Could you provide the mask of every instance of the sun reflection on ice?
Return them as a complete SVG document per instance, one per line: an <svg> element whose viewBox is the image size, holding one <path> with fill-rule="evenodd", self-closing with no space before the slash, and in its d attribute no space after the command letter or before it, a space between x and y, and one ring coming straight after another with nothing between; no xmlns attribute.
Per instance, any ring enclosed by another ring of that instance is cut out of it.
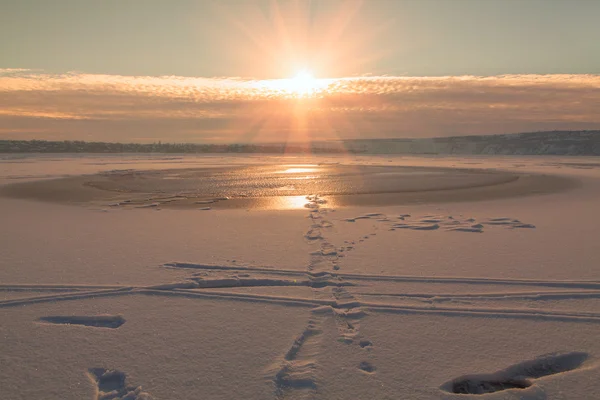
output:
<svg viewBox="0 0 600 400"><path fill-rule="evenodd" d="M306 173L311 173L316 172L319 170L317 168L305 167L294 167L278 172L279 173L287 174Z"/></svg>
<svg viewBox="0 0 600 400"><path fill-rule="evenodd" d="M307 197L303 195L301 196L281 196L264 199L269 203L265 205L267 209L278 210L291 210L306 209L305 205L310 202L305 198Z"/></svg>

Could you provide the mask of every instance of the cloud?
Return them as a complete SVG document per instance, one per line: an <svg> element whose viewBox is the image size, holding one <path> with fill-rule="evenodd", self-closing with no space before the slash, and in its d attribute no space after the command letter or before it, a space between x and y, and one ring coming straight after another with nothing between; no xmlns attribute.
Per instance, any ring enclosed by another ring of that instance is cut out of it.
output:
<svg viewBox="0 0 600 400"><path fill-rule="evenodd" d="M418 137L510 132L555 129L600 129L600 75L532 75L413 77L373 76L317 80L308 96L298 96L296 83L285 80L254 80L235 78L200 78L169 76L158 77L105 75L79 73L53 74L23 69L0 69L0 138L76 139L114 141L260 141L393 137Z"/></svg>

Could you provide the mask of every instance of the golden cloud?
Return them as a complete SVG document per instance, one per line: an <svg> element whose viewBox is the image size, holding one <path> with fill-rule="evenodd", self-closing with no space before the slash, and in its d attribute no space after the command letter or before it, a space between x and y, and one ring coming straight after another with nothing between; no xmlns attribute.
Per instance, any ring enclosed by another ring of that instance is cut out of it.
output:
<svg viewBox="0 0 600 400"><path fill-rule="evenodd" d="M83 74L79 73L53 74L29 70L0 70L0 137L25 137L24 132L52 132L53 138L76 139L78 134L85 134L97 140L135 140L140 137L179 141L228 140L268 140L313 138L329 139L352 138L441 136L455 134L496 133L533 130L600 128L600 75L528 75L416 77L372 76L317 80L309 94L300 94L294 91L287 80L256 80L236 78L202 78L167 76L156 77Z"/></svg>

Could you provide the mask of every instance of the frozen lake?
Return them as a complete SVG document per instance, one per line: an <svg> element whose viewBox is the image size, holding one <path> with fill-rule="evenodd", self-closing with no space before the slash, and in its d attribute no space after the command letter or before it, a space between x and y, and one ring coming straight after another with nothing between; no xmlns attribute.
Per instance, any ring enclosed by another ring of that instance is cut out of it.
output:
<svg viewBox="0 0 600 400"><path fill-rule="evenodd" d="M600 232L600 161L593 158L524 157L367 157L349 156L289 157L197 156L34 156L0 156L0 244L0 383L2 398L121 399L449 399L478 398L503 399L591 399L600 396L595 383L599 375L600 273L596 240Z"/></svg>

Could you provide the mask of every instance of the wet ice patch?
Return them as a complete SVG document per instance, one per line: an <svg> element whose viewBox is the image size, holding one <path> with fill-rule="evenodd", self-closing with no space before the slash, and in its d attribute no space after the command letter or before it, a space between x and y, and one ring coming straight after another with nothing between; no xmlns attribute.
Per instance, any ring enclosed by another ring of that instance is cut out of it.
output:
<svg viewBox="0 0 600 400"><path fill-rule="evenodd" d="M51 316L41 317L40 321L45 323L54 324L79 325L98 328L109 328L116 329L123 325L126 321L122 316L116 315L117 316L109 315L100 315L96 316Z"/></svg>

